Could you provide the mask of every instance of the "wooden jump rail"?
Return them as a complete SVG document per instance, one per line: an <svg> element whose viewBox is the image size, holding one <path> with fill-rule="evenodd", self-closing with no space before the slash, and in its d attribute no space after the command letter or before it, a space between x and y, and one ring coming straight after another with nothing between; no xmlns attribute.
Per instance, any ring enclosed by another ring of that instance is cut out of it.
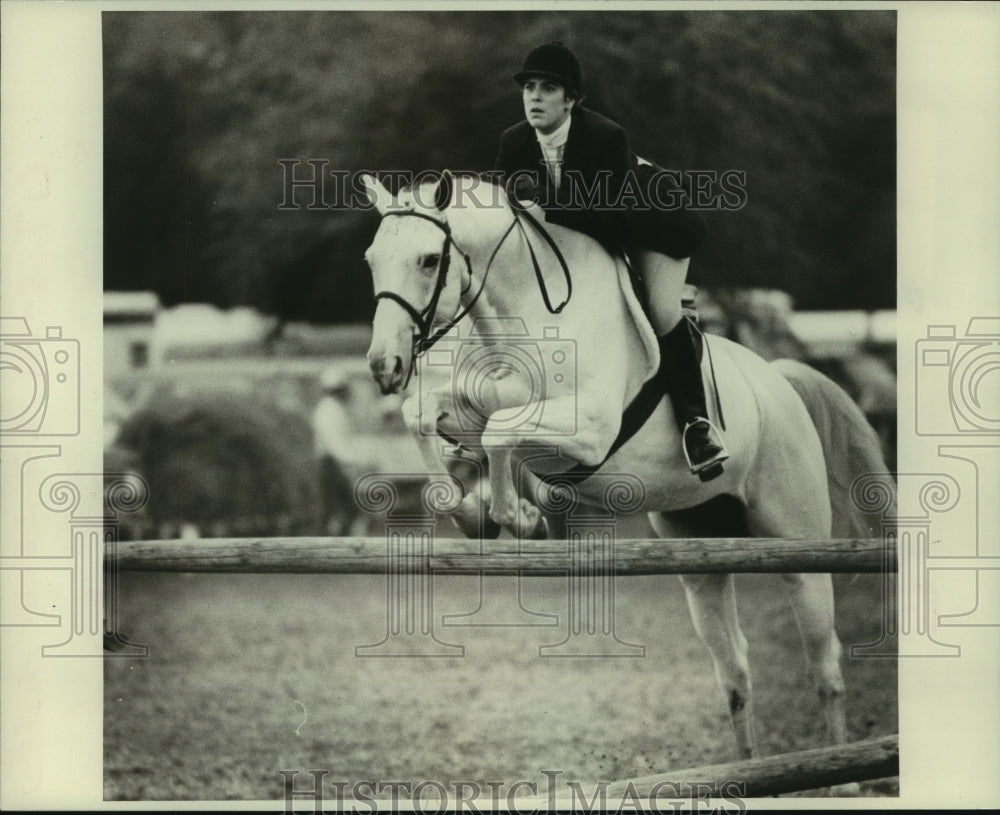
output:
<svg viewBox="0 0 1000 815"><path fill-rule="evenodd" d="M337 538L290 537L136 541L120 541L109 555L121 571L385 574L389 568L398 573L463 572L514 574L522 572L563 573L574 563L566 541L544 541L433 539L426 554L413 551L390 559L385 537ZM772 538L716 538L712 539L623 539L613 543L613 571L617 575L724 573L825 573L896 572L895 552L878 539L799 540Z"/></svg>
<svg viewBox="0 0 1000 815"><path fill-rule="evenodd" d="M615 801L632 792L639 798L664 797L687 797L693 792L719 797L762 797L895 776L899 775L899 735L891 735L842 745L805 750L755 759L689 769L615 782L606 788L607 800Z"/></svg>

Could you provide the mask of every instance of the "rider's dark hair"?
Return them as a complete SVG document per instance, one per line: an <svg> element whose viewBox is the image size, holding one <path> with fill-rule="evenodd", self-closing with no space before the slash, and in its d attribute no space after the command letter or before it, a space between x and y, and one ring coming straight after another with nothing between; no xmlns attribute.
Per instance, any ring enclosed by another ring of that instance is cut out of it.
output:
<svg viewBox="0 0 1000 815"><path fill-rule="evenodd" d="M574 102L578 105L582 103L585 97L571 86L552 78L544 77L539 77L562 89L567 100ZM522 81L521 86L523 90L524 83Z"/></svg>

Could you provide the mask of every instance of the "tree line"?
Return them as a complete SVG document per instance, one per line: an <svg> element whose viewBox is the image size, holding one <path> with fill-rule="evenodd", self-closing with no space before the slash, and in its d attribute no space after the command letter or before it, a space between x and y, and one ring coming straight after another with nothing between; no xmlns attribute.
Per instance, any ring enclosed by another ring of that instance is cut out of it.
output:
<svg viewBox="0 0 1000 815"><path fill-rule="evenodd" d="M252 305L286 319L324 323L371 319L372 284L361 257L378 224L373 213L342 207L284 206L286 162L324 162L324 172L353 175L363 170L487 170L492 167L501 130L523 117L513 75L532 46L559 39L575 50L583 64L585 104L623 124L637 153L676 172L743 173L745 205L704 213L709 234L691 269L705 287L776 287L790 292L799 308L892 308L895 303L895 13L882 11L246 12L218 12L106 12L104 16L104 223L105 289L153 289L165 304L202 301L222 306Z"/></svg>

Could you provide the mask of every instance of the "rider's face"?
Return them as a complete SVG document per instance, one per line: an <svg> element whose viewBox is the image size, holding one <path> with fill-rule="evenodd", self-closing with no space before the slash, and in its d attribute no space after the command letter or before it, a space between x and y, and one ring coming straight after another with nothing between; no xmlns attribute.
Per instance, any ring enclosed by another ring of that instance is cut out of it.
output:
<svg viewBox="0 0 1000 815"><path fill-rule="evenodd" d="M548 134L559 128L570 114L573 103L567 96L565 87L557 82L539 77L530 77L522 84L522 95L525 113L528 123L543 134Z"/></svg>

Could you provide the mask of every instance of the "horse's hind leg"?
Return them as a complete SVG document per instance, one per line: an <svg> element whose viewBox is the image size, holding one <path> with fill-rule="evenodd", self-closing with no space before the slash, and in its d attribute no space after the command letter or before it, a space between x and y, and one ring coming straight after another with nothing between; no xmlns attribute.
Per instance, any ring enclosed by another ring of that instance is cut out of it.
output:
<svg viewBox="0 0 1000 815"><path fill-rule="evenodd" d="M808 667L824 710L828 738L833 745L847 743L845 701L845 685L841 668L841 644L835 632L832 580L830 574L786 574L781 576L788 590L793 611L805 649Z"/></svg>
<svg viewBox="0 0 1000 815"><path fill-rule="evenodd" d="M707 574L681 576L695 630L709 651L714 663L716 678L725 695L734 729L740 758L746 759L756 757L757 753L747 641L739 625L736 607L733 575Z"/></svg>
<svg viewBox="0 0 1000 815"><path fill-rule="evenodd" d="M753 536L823 540L832 533L832 515L822 450L810 427L796 430L790 418L785 425L786 438L798 438L798 448L779 444L761 445L761 457L755 465L762 472L783 473L782 477L758 482L759 490L748 498L748 526ZM786 588L804 647L809 672L814 682L824 714L828 739L835 744L847 743L845 684L841 664L842 647L835 630L833 585L830 574L782 574L782 582ZM833 789L839 795L858 795L858 785L852 782Z"/></svg>
<svg viewBox="0 0 1000 815"><path fill-rule="evenodd" d="M832 580L830 574L782 574L783 581L788 590L793 611L804 646L810 674L815 684L825 716L828 739L832 744L845 744L847 740L845 684L841 668L841 644L834 629L834 602ZM826 794L845 797L860 795L860 786L855 782L848 782L829 789Z"/></svg>
<svg viewBox="0 0 1000 815"><path fill-rule="evenodd" d="M841 744L847 741L845 705L845 686L841 666L841 644L835 630L833 585L830 574L782 574L782 580L788 592L793 612L805 650L808 668L817 690L824 712L828 737L833 744ZM830 534L829 507L825 492L825 480L821 479L816 492L822 489L822 500L817 499L816 506L808 507L809 501L790 496L783 500L773 492L766 501L757 504L748 517L754 536L817 539L827 538Z"/></svg>
<svg viewBox="0 0 1000 815"><path fill-rule="evenodd" d="M739 624L733 575L704 574L681 576L696 633L708 650L713 661L717 681L726 698L736 738L740 759L754 758L757 754L751 680L748 657L748 644ZM677 520L667 515L650 514L650 519L655 530L663 537L677 537L684 534L693 534L691 529L679 526Z"/></svg>

